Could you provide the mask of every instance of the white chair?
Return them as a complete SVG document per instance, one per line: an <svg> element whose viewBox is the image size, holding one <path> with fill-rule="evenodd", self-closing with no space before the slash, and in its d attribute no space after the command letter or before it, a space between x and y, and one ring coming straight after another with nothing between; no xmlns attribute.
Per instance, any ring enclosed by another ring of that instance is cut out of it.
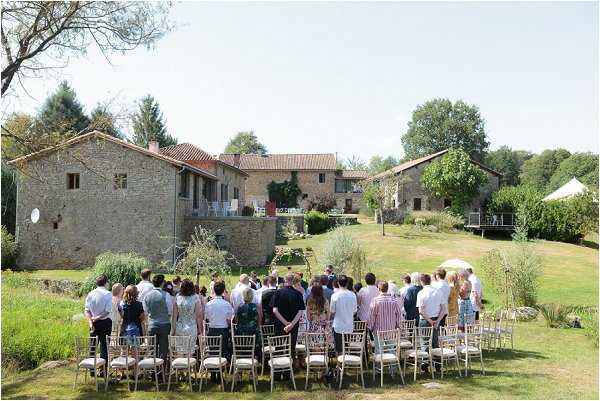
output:
<svg viewBox="0 0 600 401"><path fill-rule="evenodd" d="M221 206L222 217L223 216L227 216L229 212L230 206L230 202L228 201L222 201Z"/></svg>
<svg viewBox="0 0 600 401"><path fill-rule="evenodd" d="M150 371L154 372L155 383L157 393L159 390L159 384L158 377L159 371L162 375L162 381L165 382L164 360L156 356L157 352L156 350L157 345L155 336L142 336L138 338L137 345L132 346L134 355L138 361L136 367L134 391L137 391L138 381L138 376L146 371Z"/></svg>
<svg viewBox="0 0 600 401"><path fill-rule="evenodd" d="M255 393L256 391L256 367L258 363L255 358L255 344L256 336L252 335L248 336L236 335L233 338L233 352L231 364L232 378L231 393L234 389L237 375L239 372L241 376L245 370L252 375L252 380Z"/></svg>
<svg viewBox="0 0 600 401"><path fill-rule="evenodd" d="M399 346L401 350L401 357L405 360L407 353L414 349L415 333L415 320L413 319L411 320L402 320L400 324L400 339Z"/></svg>
<svg viewBox="0 0 600 401"><path fill-rule="evenodd" d="M505 342L510 341L511 349L514 349L514 328L516 321L516 311L503 310L501 313L501 318L499 326L499 336L500 348L505 349Z"/></svg>
<svg viewBox="0 0 600 401"><path fill-rule="evenodd" d="M73 386L73 390L76 387L78 376L80 370L84 370L84 379L86 384L88 371L94 370L94 381L97 392L98 390L98 374L100 369L104 370L105 389L106 387L107 379L106 360L98 356L97 352L100 345L97 337L75 337L75 347L74 347L77 364L75 374L75 380Z"/></svg>
<svg viewBox="0 0 600 401"><path fill-rule="evenodd" d="M182 372L187 373L190 391L193 391L192 382L192 372L195 371L197 360L194 356L195 354L195 337L189 336L169 336L169 346L171 366L168 380L167 391L170 391L171 377L174 373L176 383L178 383L178 373Z"/></svg>
<svg viewBox="0 0 600 401"><path fill-rule="evenodd" d="M295 391L296 387L292 363L291 350L291 334L280 336L272 336L267 339L270 357L269 364L270 368L271 392L273 392L275 374L278 373L290 372L291 378L293 385Z"/></svg>
<svg viewBox="0 0 600 401"><path fill-rule="evenodd" d="M274 325L262 325L260 326L262 345L262 349L261 372L261 377L264 373L265 361L269 357L270 353L269 354L268 338L275 335Z"/></svg>
<svg viewBox="0 0 600 401"><path fill-rule="evenodd" d="M122 372L126 375L127 379L128 390L131 390L130 385L130 372L132 369L135 373L137 359L130 353L130 340L128 337L112 336L107 336L108 359L107 364L107 378L110 378L112 372ZM105 390L108 389L108 379L105 385Z"/></svg>
<svg viewBox="0 0 600 401"><path fill-rule="evenodd" d="M203 376L213 372L219 374L222 391L225 391L223 375L226 369L227 359L222 356L222 336L210 336L202 335L198 337L200 346L199 348L200 352L199 378L199 391L202 391Z"/></svg>
<svg viewBox="0 0 600 401"><path fill-rule="evenodd" d="M213 201L208 203L208 209L207 213L209 217L211 214L213 215L216 216L219 214L220 207L220 203L217 201Z"/></svg>
<svg viewBox="0 0 600 401"><path fill-rule="evenodd" d="M337 368L340 372L339 377L339 389L341 389L344 375L347 371L354 370L360 374L362 387L364 388L364 380L363 357L365 334L364 332L359 332L355 333L342 333L342 355L337 356Z"/></svg>
<svg viewBox="0 0 600 401"><path fill-rule="evenodd" d="M229 205L228 212L229 216L230 215L236 216L238 214L239 200L237 199L232 199Z"/></svg>
<svg viewBox="0 0 600 401"><path fill-rule="evenodd" d="M447 366L447 362L454 360L460 377L461 375L461 371L457 353L458 339L458 330L457 326L440 327L440 334L438 338L438 348L433 348L431 352L433 365L439 365L440 367L441 378L443 378L444 372L444 367Z"/></svg>
<svg viewBox="0 0 600 401"><path fill-rule="evenodd" d="M467 376L472 357L479 357L481 365L482 374L485 375L482 353L482 327L480 323L473 324L467 324L465 327L464 340L464 344L458 345L456 348L459 358L459 360L465 363L465 376Z"/></svg>
<svg viewBox="0 0 600 401"><path fill-rule="evenodd" d="M407 352L404 361L404 369L406 372L406 364L414 366L414 375L413 380L416 381L417 371L421 363L427 363L432 367L432 360L430 351L432 342L433 331L433 327L417 327L415 330L415 337L413 349ZM421 345L425 345L425 348L429 351L424 351L421 349ZM432 380L434 377L433 368L431 371Z"/></svg>
<svg viewBox="0 0 600 401"><path fill-rule="evenodd" d="M306 356L305 360L306 364L306 377L305 390L309 389L308 388L309 379L311 372L318 374L320 373L327 374L328 370L328 363L329 357L327 341L325 333L304 333L304 343L306 351Z"/></svg>
<svg viewBox="0 0 600 401"><path fill-rule="evenodd" d="M376 337L375 352L372 365L373 381L375 381L376 373L378 369L380 373L380 384L383 388L383 377L385 368L388 368L391 372L394 367L399 371L402 383L405 384L400 358L401 351L400 344L401 338L399 329L396 330L380 331L376 333Z"/></svg>

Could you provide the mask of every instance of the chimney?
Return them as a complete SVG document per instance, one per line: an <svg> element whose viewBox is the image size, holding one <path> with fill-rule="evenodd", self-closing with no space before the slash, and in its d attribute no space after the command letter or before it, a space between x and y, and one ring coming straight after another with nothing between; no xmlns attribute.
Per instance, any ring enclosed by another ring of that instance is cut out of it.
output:
<svg viewBox="0 0 600 401"><path fill-rule="evenodd" d="M159 153L159 146L158 142L154 140L150 140L148 144L148 150L151 152L155 153Z"/></svg>
<svg viewBox="0 0 600 401"><path fill-rule="evenodd" d="M239 168L240 164L240 155L239 153L235 153L234 156L234 163L233 163L236 168Z"/></svg>

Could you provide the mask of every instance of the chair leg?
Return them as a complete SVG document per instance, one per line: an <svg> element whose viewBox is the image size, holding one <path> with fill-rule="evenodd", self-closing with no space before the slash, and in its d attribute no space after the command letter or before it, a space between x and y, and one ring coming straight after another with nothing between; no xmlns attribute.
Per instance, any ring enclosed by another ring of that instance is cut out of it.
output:
<svg viewBox="0 0 600 401"><path fill-rule="evenodd" d="M271 384L270 382L270 387L271 393L273 392L274 382L274 375L272 367L270 370L270 375L271 381L270 379Z"/></svg>
<svg viewBox="0 0 600 401"><path fill-rule="evenodd" d="M310 365L311 364L307 363L306 375L305 386L305 392L308 388L308 384L309 380L310 371L309 367Z"/></svg>
<svg viewBox="0 0 600 401"><path fill-rule="evenodd" d="M200 368L199 371L200 376L199 381L199 392L202 392L202 387L204 372L202 368Z"/></svg>
<svg viewBox="0 0 600 401"><path fill-rule="evenodd" d="M482 375L485 375L483 359L481 349L479 354L480 358L482 372Z"/></svg>
<svg viewBox="0 0 600 401"><path fill-rule="evenodd" d="M363 389L365 388L364 379L363 368L362 363L362 359L361 361L360 370L360 374L362 387ZM383 375L383 371L382 369L382 373Z"/></svg>
<svg viewBox="0 0 600 401"><path fill-rule="evenodd" d="M95 385L96 389L96 392L98 392L98 387L97 372L98 372L96 369L96 374L94 376Z"/></svg>
<svg viewBox="0 0 600 401"><path fill-rule="evenodd" d="M225 391L224 382L224 373L221 367L220 370L219 368L220 374L221 388L223 392Z"/></svg>
<svg viewBox="0 0 600 401"><path fill-rule="evenodd" d="M293 368L293 366L290 366L291 377L293 385L295 391L297 390L295 380Z"/></svg>
<svg viewBox="0 0 600 401"><path fill-rule="evenodd" d="M156 366L154 370L155 375L156 391L159 392L159 388L158 373L158 369ZM135 379L137 380L137 378ZM137 383L137 381L135 382Z"/></svg>
<svg viewBox="0 0 600 401"><path fill-rule="evenodd" d="M108 389L108 377L110 376L108 367L106 367L105 372L105 393ZM97 370L96 371L97 373Z"/></svg>
<svg viewBox="0 0 600 401"><path fill-rule="evenodd" d="M384 371L383 373L384 368L383 361L381 363L380 369L381 367L380 376L380 384L382 388L383 386L383 375ZM364 383L363 386L364 388Z"/></svg>
<svg viewBox="0 0 600 401"><path fill-rule="evenodd" d="M417 375L417 371L418 359L419 358L415 357L414 362L414 382L416 382Z"/></svg>
<svg viewBox="0 0 600 401"><path fill-rule="evenodd" d="M258 391L257 390L257 382L256 373L256 369L253 362L252 370L253 382L254 392Z"/></svg>
<svg viewBox="0 0 600 401"><path fill-rule="evenodd" d="M173 373L173 371L172 369L169 373L168 378L167 391L170 391L171 377ZM174 370L175 374L177 374L176 370Z"/></svg>
<svg viewBox="0 0 600 401"><path fill-rule="evenodd" d="M236 380L237 369L234 369L233 372L231 388L231 392L233 392ZM230 369L230 375L231 373L231 367ZM232 365L233 367L233 364Z"/></svg>
<svg viewBox="0 0 600 401"><path fill-rule="evenodd" d="M134 370L134 392L137 392L138 381L139 369L140 368L135 367Z"/></svg>
<svg viewBox="0 0 600 401"><path fill-rule="evenodd" d="M77 382L79 370L79 366L77 366L76 371L75 378L73 386L73 390L75 390Z"/></svg>
<svg viewBox="0 0 600 401"><path fill-rule="evenodd" d="M343 364L340 372L339 385L339 390L341 390L343 380L344 372L344 366Z"/></svg>
<svg viewBox="0 0 600 401"><path fill-rule="evenodd" d="M188 366L188 379L190 388L190 392L193 392L192 380L191 373L191 368L192 367Z"/></svg>

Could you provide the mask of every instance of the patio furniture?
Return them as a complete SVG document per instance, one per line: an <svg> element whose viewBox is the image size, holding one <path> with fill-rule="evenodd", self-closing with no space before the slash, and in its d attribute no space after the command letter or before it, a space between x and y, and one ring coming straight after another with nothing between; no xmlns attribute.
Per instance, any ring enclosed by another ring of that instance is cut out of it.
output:
<svg viewBox="0 0 600 401"><path fill-rule="evenodd" d="M318 374L320 373L327 374L328 370L328 364L329 360L327 339L325 333L310 333L308 332L304 334L304 344L306 348L306 356L305 360L306 364L306 377L305 390L307 390L311 372Z"/></svg>
<svg viewBox="0 0 600 401"><path fill-rule="evenodd" d="M223 375L226 369L227 359L222 356L222 336L210 336L203 335L198 336L200 347L200 361L198 375L199 373L199 390L201 393L204 374L208 375L210 373L216 373L220 376L221 388L225 392Z"/></svg>
<svg viewBox="0 0 600 401"><path fill-rule="evenodd" d="M461 371L459 363L458 355L456 351L458 344L458 335L457 337L458 330L457 326L440 327L440 334L438 338L438 343L439 347L432 349L431 353L432 355L433 366L438 365L440 366L441 379L443 378L446 362L454 361L460 377L461 375Z"/></svg>
<svg viewBox="0 0 600 401"><path fill-rule="evenodd" d="M482 327L480 323L473 324L467 324L465 327L464 340L464 344L459 345L455 348L459 356L459 360L465 363L465 376L468 376L468 370L472 357L479 357L481 365L481 369L483 376L485 373L482 352Z"/></svg>
<svg viewBox="0 0 600 401"><path fill-rule="evenodd" d="M413 342L413 349L407 352L404 361L404 369L406 372L406 364L414 366L414 375L413 380L416 381L417 371L421 363L427 363L432 366L431 348L433 332L433 327L417 327L416 330L415 340ZM423 351L420 347L423 343L429 351ZM431 370L431 377L434 378L433 368Z"/></svg>

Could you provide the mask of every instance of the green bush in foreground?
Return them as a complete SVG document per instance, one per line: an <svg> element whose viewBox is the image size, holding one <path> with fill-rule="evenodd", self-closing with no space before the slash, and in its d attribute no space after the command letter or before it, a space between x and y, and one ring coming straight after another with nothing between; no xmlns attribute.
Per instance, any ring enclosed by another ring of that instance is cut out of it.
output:
<svg viewBox="0 0 600 401"><path fill-rule="evenodd" d="M104 274L108 280L108 288L115 283L120 283L125 287L131 284L136 284L140 279L140 272L146 268L150 268L150 262L146 259L134 253L118 253L106 252L97 256L96 261L91 274L80 289L82 295L92 290L96 286L95 281L99 275Z"/></svg>
<svg viewBox="0 0 600 401"><path fill-rule="evenodd" d="M75 336L87 336L87 325L82 321L72 321L72 315L83 312L83 301L49 294L43 294L34 288L20 286L20 281L10 282L5 278L12 273L3 273L2 304L2 368L31 369L46 361L53 360L63 360L72 356Z"/></svg>
<svg viewBox="0 0 600 401"><path fill-rule="evenodd" d="M1 231L1 265L2 269L10 268L14 267L16 261L17 253L18 249L13 236L8 231L6 227L2 224Z"/></svg>
<svg viewBox="0 0 600 401"><path fill-rule="evenodd" d="M304 219L305 223L307 227L308 234L319 234L324 232L328 230L329 226L329 219L327 214L314 210L313 210L305 214Z"/></svg>

